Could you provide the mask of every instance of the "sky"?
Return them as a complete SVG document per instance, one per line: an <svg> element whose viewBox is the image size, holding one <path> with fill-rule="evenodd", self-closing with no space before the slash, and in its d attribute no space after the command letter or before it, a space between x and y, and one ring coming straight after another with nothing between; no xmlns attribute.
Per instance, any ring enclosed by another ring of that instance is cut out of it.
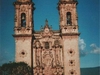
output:
<svg viewBox="0 0 100 75"><path fill-rule="evenodd" d="M99 17L100 17L99 14L99 0L78 0L77 10L78 14L78 19L79 31L81 34L79 38L79 42L80 60L80 66L81 68L88 67L95 67L100 66L100 55L99 57L100 51L100 42L99 37L100 39L100 34L99 25L100 27L99 20L100 22ZM11 62L9 61L14 61L15 55L15 44L14 39L12 35L13 33L14 35L14 18L15 12L13 4L14 1L17 1L15 0L11 0L7 1L5 0L1 0L0 3L0 65L2 65L4 63ZM57 8L57 4L59 0L33 0L35 4L35 9L33 17L34 17L34 29L36 30L40 30L41 26L45 24L45 20L48 19L49 26L50 25L52 25L52 27L54 30L58 30L59 28L59 16Z"/></svg>

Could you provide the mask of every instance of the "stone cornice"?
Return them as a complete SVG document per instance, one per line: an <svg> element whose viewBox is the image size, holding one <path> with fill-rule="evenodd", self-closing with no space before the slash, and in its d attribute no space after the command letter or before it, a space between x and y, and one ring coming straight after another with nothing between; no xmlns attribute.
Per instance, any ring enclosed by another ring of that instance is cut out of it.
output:
<svg viewBox="0 0 100 75"><path fill-rule="evenodd" d="M58 30L52 30L52 32L56 33L60 33L60 31ZM40 34L42 32L40 31L35 31L34 34Z"/></svg>
<svg viewBox="0 0 100 75"><path fill-rule="evenodd" d="M78 30L79 26L77 25L60 25L60 28L63 29L63 28L66 29L71 28L72 29L76 29L77 28Z"/></svg>
<svg viewBox="0 0 100 75"><path fill-rule="evenodd" d="M79 1L60 1L59 0L57 9L59 10L60 9L60 5L63 4L76 4L77 6L78 2Z"/></svg>
<svg viewBox="0 0 100 75"><path fill-rule="evenodd" d="M61 36L75 36L75 35L79 36L81 34L79 33L61 33Z"/></svg>
<svg viewBox="0 0 100 75"><path fill-rule="evenodd" d="M14 34L11 36L16 37L33 37L33 34Z"/></svg>

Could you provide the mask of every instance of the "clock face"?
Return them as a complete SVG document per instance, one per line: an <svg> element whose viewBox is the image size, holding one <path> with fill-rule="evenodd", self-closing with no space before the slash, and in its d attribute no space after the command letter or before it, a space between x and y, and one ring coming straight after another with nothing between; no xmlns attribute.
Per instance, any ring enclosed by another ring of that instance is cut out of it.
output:
<svg viewBox="0 0 100 75"><path fill-rule="evenodd" d="M47 27L44 32L47 33L49 32L49 29Z"/></svg>

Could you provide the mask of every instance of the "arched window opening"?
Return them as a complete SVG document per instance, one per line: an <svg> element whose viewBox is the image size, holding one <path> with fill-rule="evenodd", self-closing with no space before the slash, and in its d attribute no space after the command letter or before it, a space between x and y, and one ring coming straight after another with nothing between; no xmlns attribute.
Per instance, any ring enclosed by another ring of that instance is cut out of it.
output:
<svg viewBox="0 0 100 75"><path fill-rule="evenodd" d="M49 49L49 42L45 42L45 49Z"/></svg>
<svg viewBox="0 0 100 75"><path fill-rule="evenodd" d="M71 25L71 13L69 12L67 12L67 24L70 25Z"/></svg>
<svg viewBox="0 0 100 75"><path fill-rule="evenodd" d="M26 26L26 15L27 14L23 13L21 15L21 26L24 27Z"/></svg>

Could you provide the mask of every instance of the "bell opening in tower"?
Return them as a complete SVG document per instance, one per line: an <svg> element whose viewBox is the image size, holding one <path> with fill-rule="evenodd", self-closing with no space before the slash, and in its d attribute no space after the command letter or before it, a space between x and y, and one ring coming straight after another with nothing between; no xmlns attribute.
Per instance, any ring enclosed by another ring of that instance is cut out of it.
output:
<svg viewBox="0 0 100 75"><path fill-rule="evenodd" d="M21 27L26 27L26 15L27 14L23 13L21 15Z"/></svg>
<svg viewBox="0 0 100 75"><path fill-rule="evenodd" d="M67 12L67 25L71 25L71 13L69 12Z"/></svg>

